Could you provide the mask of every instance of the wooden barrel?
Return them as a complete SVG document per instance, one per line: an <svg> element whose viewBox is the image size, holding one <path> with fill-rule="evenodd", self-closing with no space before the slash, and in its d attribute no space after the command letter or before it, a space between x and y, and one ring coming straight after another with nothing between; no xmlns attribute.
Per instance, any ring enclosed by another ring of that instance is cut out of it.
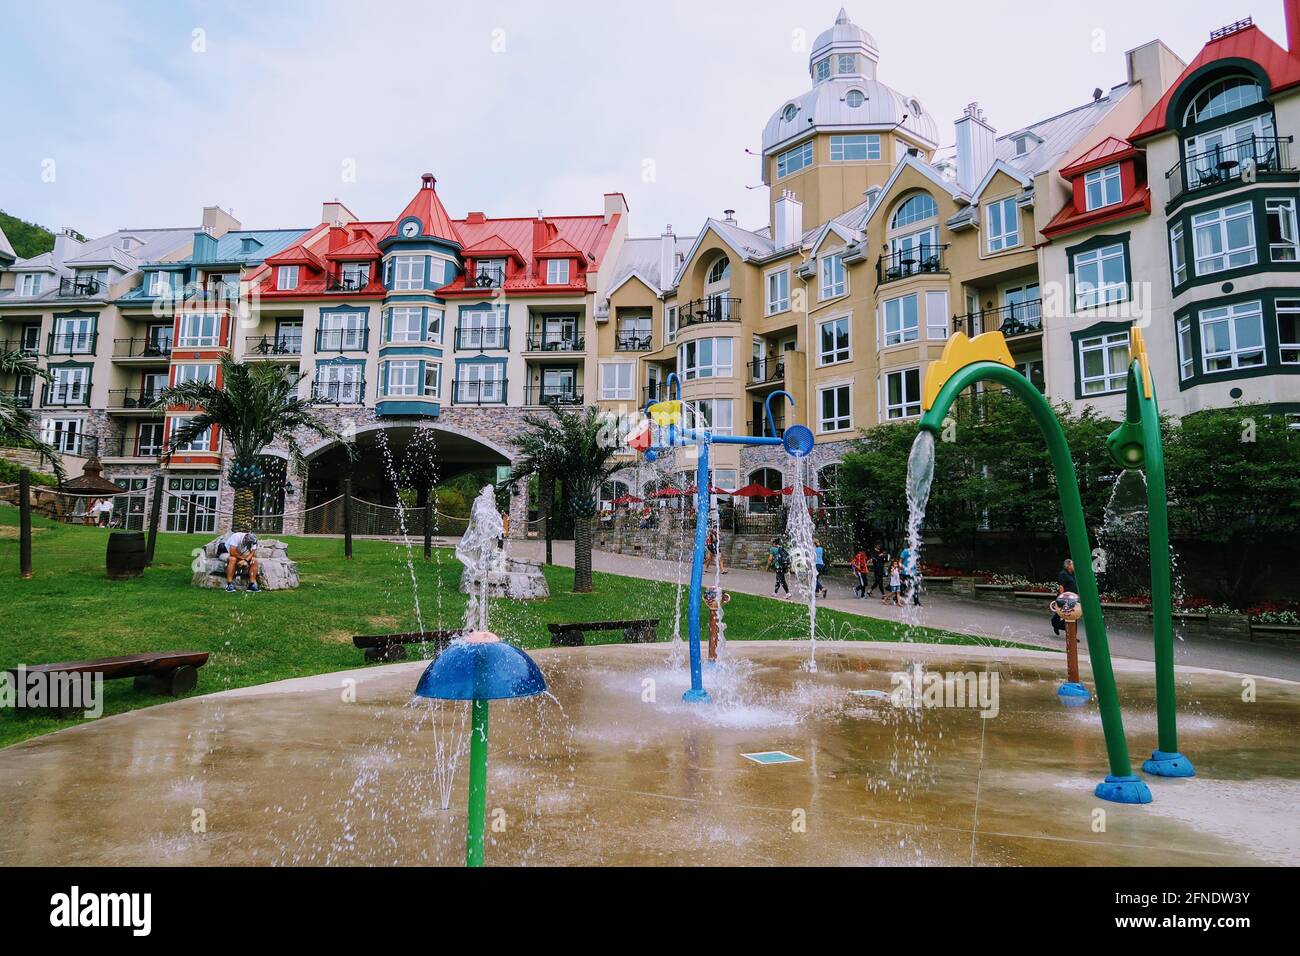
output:
<svg viewBox="0 0 1300 956"><path fill-rule="evenodd" d="M146 540L143 532L114 532L109 535L106 556L107 577L114 580L122 580L141 575L146 563Z"/></svg>

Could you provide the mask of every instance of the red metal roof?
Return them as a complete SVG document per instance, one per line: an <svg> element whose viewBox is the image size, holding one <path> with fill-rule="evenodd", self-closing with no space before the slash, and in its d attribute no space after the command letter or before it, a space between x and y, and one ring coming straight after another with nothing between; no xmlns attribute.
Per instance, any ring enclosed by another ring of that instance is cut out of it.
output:
<svg viewBox="0 0 1300 956"><path fill-rule="evenodd" d="M1195 72L1205 66L1221 60L1244 59L1258 64L1268 77L1272 93L1300 84L1300 59L1280 46L1255 26L1251 25L1206 44L1128 138L1135 143L1168 130L1167 118L1170 104L1182 83Z"/></svg>
<svg viewBox="0 0 1300 956"><path fill-rule="evenodd" d="M1113 136L1109 136L1070 164L1060 170L1060 175L1067 179L1076 177L1095 168L1111 164L1136 155L1137 151L1131 143Z"/></svg>
<svg viewBox="0 0 1300 956"><path fill-rule="evenodd" d="M403 211L399 214L380 239L396 238L398 225L404 220L413 217L417 218L422 224L424 235L455 243L461 246L465 244L437 195L435 189L436 181L432 175L427 173L422 176L422 185Z"/></svg>
<svg viewBox="0 0 1300 956"><path fill-rule="evenodd" d="M1071 200L1064 206L1041 231L1046 238L1052 240L1064 235L1141 213L1150 213L1151 203L1149 185L1144 183L1132 191L1121 203L1081 213Z"/></svg>
<svg viewBox="0 0 1300 956"><path fill-rule="evenodd" d="M463 254L468 257L511 257L523 262L523 257L519 250L509 244L498 235L494 233L463 249Z"/></svg>
<svg viewBox="0 0 1300 956"><path fill-rule="evenodd" d="M492 218L457 220L456 227L470 248L500 244L515 250L527 265L540 257L569 256L580 260L584 269L572 271L570 284L561 286L546 284L543 277L533 276L531 267L507 279L503 287L504 292L527 292L531 294L574 294L586 291L585 271L597 268L605 253L619 220L616 214L607 224L603 215L546 217L544 221L531 217L496 219ZM440 295L483 295L483 289L474 287L466 288L462 277L439 290ZM548 240L535 248L534 236L541 232Z"/></svg>

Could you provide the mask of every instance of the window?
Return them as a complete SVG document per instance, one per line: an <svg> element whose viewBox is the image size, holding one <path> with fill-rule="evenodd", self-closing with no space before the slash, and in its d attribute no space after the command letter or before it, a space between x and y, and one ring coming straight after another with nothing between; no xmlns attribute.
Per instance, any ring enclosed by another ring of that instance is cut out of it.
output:
<svg viewBox="0 0 1300 956"><path fill-rule="evenodd" d="M547 263L547 285L567 285L570 280L570 261L566 259L549 259Z"/></svg>
<svg viewBox="0 0 1300 956"><path fill-rule="evenodd" d="M427 317L426 341L437 343L441 344L443 337L443 329L445 314L442 308L426 307Z"/></svg>
<svg viewBox="0 0 1300 956"><path fill-rule="evenodd" d="M733 338L702 338L680 345L678 351L678 364L683 380L689 381L697 378L730 377L733 373Z"/></svg>
<svg viewBox="0 0 1300 956"><path fill-rule="evenodd" d="M216 364L181 364L174 367L174 384L179 385L192 382L216 383Z"/></svg>
<svg viewBox="0 0 1300 956"><path fill-rule="evenodd" d="M420 379L420 361L403 360L386 362L386 375L385 394L389 396L416 396L422 393L422 383Z"/></svg>
<svg viewBox="0 0 1300 956"><path fill-rule="evenodd" d="M216 478L170 478L168 482L167 510L165 528L169 532L186 532L212 534L216 529L218 498L220 480ZM194 517L191 524L189 514L190 502L194 503Z"/></svg>
<svg viewBox="0 0 1300 956"><path fill-rule="evenodd" d="M830 157L833 162L846 161L880 160L881 156L880 136L876 134L859 134L855 135L833 135L830 140Z"/></svg>
<svg viewBox="0 0 1300 956"><path fill-rule="evenodd" d="M77 270L74 282L78 294L100 294L107 290L109 282L109 270L105 268L97 270Z"/></svg>
<svg viewBox="0 0 1300 956"><path fill-rule="evenodd" d="M931 291L926 293L926 335L929 340L947 340L949 333L949 325L950 319L948 301L948 293L944 291Z"/></svg>
<svg viewBox="0 0 1300 956"><path fill-rule="evenodd" d="M391 309L389 313L389 333L388 342L394 343L411 342L419 342L424 340L424 316L422 307L397 307Z"/></svg>
<svg viewBox="0 0 1300 956"><path fill-rule="evenodd" d="M62 316L55 319L53 347L52 351L58 354L78 354L94 352L94 322L90 316Z"/></svg>
<svg viewBox="0 0 1300 956"><path fill-rule="evenodd" d="M394 260L394 274L393 289L398 290L405 290L420 289L424 286L426 262L424 256L396 256Z"/></svg>
<svg viewBox="0 0 1300 956"><path fill-rule="evenodd" d="M789 283L790 276L789 269L783 269L767 275L765 313L771 315L790 309Z"/></svg>
<svg viewBox="0 0 1300 956"><path fill-rule="evenodd" d="M709 283L716 283L729 280L730 274L730 263L728 257L724 256L714 262L709 271L707 281Z"/></svg>
<svg viewBox="0 0 1300 956"><path fill-rule="evenodd" d="M847 289L847 278L843 258L843 252L837 252L822 257L819 261L819 297L823 300L846 294Z"/></svg>
<svg viewBox="0 0 1300 956"><path fill-rule="evenodd" d="M221 325L220 317L215 313L191 313L181 315L177 347L214 347L220 345Z"/></svg>
<svg viewBox="0 0 1300 956"><path fill-rule="evenodd" d="M884 346L887 347L915 341L919 338L918 298L915 293L884 302Z"/></svg>
<svg viewBox="0 0 1300 956"><path fill-rule="evenodd" d="M1019 245L1019 226L1017 201L1015 197L1009 197L986 205L986 227L988 252L998 252Z"/></svg>
<svg viewBox="0 0 1300 956"><path fill-rule="evenodd" d="M90 388L90 369L85 366L67 366L51 368L52 377L47 392L49 405L79 405L88 404Z"/></svg>
<svg viewBox="0 0 1300 956"><path fill-rule="evenodd" d="M1129 361L1129 331L1123 331L1082 339L1078 341L1081 394L1088 395L1120 391L1125 390Z"/></svg>
<svg viewBox="0 0 1300 956"><path fill-rule="evenodd" d="M796 105L792 104L788 104L784 109L782 115L784 122L792 122L798 113L798 109Z"/></svg>
<svg viewBox="0 0 1300 956"><path fill-rule="evenodd" d="M297 288L299 279L299 266L295 265L289 266L280 266L277 270L277 290L293 290Z"/></svg>
<svg viewBox="0 0 1300 956"><path fill-rule="evenodd" d="M819 336L818 365L827 365L850 360L850 316L842 316L819 324Z"/></svg>
<svg viewBox="0 0 1300 956"><path fill-rule="evenodd" d="M1178 320L1176 325L1179 362L1179 375L1180 381L1184 381L1191 377L1194 372L1194 356L1190 318L1184 317Z"/></svg>
<svg viewBox="0 0 1300 956"><path fill-rule="evenodd" d="M903 201L895 211L891 224L894 228L903 227L910 224L923 221L938 216L937 204L927 193L918 193Z"/></svg>
<svg viewBox="0 0 1300 956"><path fill-rule="evenodd" d="M153 297L172 295L172 274L165 272L155 272L150 274L150 280L149 295Z"/></svg>
<svg viewBox="0 0 1300 956"><path fill-rule="evenodd" d="M1277 300L1275 307L1280 357L1281 362L1288 364L1300 364L1300 300Z"/></svg>
<svg viewBox="0 0 1300 956"><path fill-rule="evenodd" d="M1198 276L1254 264L1257 260L1255 244L1253 209L1250 201L1195 215L1191 219L1195 257L1195 271Z"/></svg>
<svg viewBox="0 0 1300 956"><path fill-rule="evenodd" d="M506 349L507 326L504 311L496 309L469 309L461 312L461 326L458 347L470 349Z"/></svg>
<svg viewBox="0 0 1300 956"><path fill-rule="evenodd" d="M684 427L691 429L709 428L714 435L730 435L734 433L733 402L729 399L710 399L699 399L692 403L699 414L693 414L688 406L684 420Z"/></svg>
<svg viewBox="0 0 1300 956"><path fill-rule="evenodd" d="M425 362L424 385L424 396L437 398L440 394L441 390L441 363Z"/></svg>
<svg viewBox="0 0 1300 956"><path fill-rule="evenodd" d="M48 443L64 454L79 454L81 449L82 423L80 419L51 418L42 420L42 437Z"/></svg>
<svg viewBox="0 0 1300 956"><path fill-rule="evenodd" d="M634 396L633 377L634 363L628 362L602 362L599 367L600 379L600 399L605 400L631 400Z"/></svg>
<svg viewBox="0 0 1300 956"><path fill-rule="evenodd" d="M830 57L815 62L813 69L814 79L817 81L822 81L828 79L831 73Z"/></svg>
<svg viewBox="0 0 1300 956"><path fill-rule="evenodd" d="M669 342L675 340L677 329L677 321L678 313L676 305L665 307L665 340Z"/></svg>
<svg viewBox="0 0 1300 956"><path fill-rule="evenodd" d="M887 373L885 381L885 418L891 420L919 416L921 412L921 388L919 367Z"/></svg>
<svg viewBox="0 0 1300 956"><path fill-rule="evenodd" d="M505 399L504 365L494 362L465 363L459 367L455 390L457 402L474 404L493 403L503 403Z"/></svg>
<svg viewBox="0 0 1300 956"><path fill-rule="evenodd" d="M340 272L341 283L343 290L355 290L362 289L369 284L370 264L362 262L349 262L342 264Z"/></svg>
<svg viewBox="0 0 1300 956"><path fill-rule="evenodd" d="M1128 298L1126 254L1124 245L1118 243L1074 255L1075 305L1076 310L1092 308L1105 304L1121 302Z"/></svg>
<svg viewBox="0 0 1300 956"><path fill-rule="evenodd" d="M318 399L338 404L361 404L363 399L364 385L363 379L364 365L357 363L318 365L314 393Z"/></svg>
<svg viewBox="0 0 1300 956"><path fill-rule="evenodd" d="M1120 166L1116 164L1086 173L1084 177L1085 208L1089 211L1120 203L1122 199L1122 188Z"/></svg>
<svg viewBox="0 0 1300 956"><path fill-rule="evenodd" d="M1185 282L1187 278L1187 267L1184 243L1185 232L1181 223L1172 228L1170 233L1171 249L1171 258L1173 270L1173 285L1178 286Z"/></svg>
<svg viewBox="0 0 1300 956"><path fill-rule="evenodd" d="M177 446L176 451L180 453L204 453L212 451L212 430L209 428L189 442ZM174 435L190 421L193 416L178 416L171 419L171 434Z"/></svg>
<svg viewBox="0 0 1300 956"><path fill-rule="evenodd" d="M1208 86L1197 95L1186 111L1184 119L1185 125L1198 123L1248 107L1262 101L1263 95L1259 83L1250 78L1238 76L1224 79Z"/></svg>
<svg viewBox="0 0 1300 956"><path fill-rule="evenodd" d="M40 293L41 287L42 275L38 273L29 273L20 275L18 284L19 290L19 294L23 296L35 296Z"/></svg>
<svg viewBox="0 0 1300 956"><path fill-rule="evenodd" d="M319 348L323 350L344 351L357 351L364 350L366 346L366 326L367 314L362 312L322 312L320 316Z"/></svg>
<svg viewBox="0 0 1300 956"><path fill-rule="evenodd" d="M851 108L856 109L861 107L865 100L865 96L861 90L853 89L848 91L845 97L846 104Z"/></svg>
<svg viewBox="0 0 1300 956"><path fill-rule="evenodd" d="M777 177L782 178L811 165L813 161L813 144L811 140L781 153L777 156Z"/></svg>
<svg viewBox="0 0 1300 956"><path fill-rule="evenodd" d="M1270 259L1274 262L1295 262L1298 258L1298 235L1297 231L1295 199L1266 199L1266 212L1270 250Z"/></svg>
<svg viewBox="0 0 1300 956"><path fill-rule="evenodd" d="M1200 335L1204 372L1209 373L1263 365L1264 360L1263 320L1261 302L1254 301L1204 310L1200 314Z"/></svg>
<svg viewBox="0 0 1300 956"><path fill-rule="evenodd" d="M851 414L851 386L845 384L819 389L819 431L826 432L844 430L852 427Z"/></svg>
<svg viewBox="0 0 1300 956"><path fill-rule="evenodd" d="M853 54L839 54L837 57L837 73L842 74L850 74L854 72L856 68L856 56Z"/></svg>

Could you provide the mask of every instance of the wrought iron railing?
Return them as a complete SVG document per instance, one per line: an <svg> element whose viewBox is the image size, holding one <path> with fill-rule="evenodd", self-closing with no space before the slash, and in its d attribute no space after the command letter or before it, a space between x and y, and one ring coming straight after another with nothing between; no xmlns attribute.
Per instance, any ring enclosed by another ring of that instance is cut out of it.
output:
<svg viewBox="0 0 1300 956"><path fill-rule="evenodd" d="M14 405L20 408L30 408L33 406L34 396L33 390L29 389L15 388L7 393Z"/></svg>
<svg viewBox="0 0 1300 956"><path fill-rule="evenodd" d="M160 457L164 449L160 429L157 437L146 437L138 433L131 436L122 435L106 439L101 444L103 456L107 458L155 458Z"/></svg>
<svg viewBox="0 0 1300 956"><path fill-rule="evenodd" d="M509 327L505 325L498 326L474 327L456 327L456 347L460 349L497 350L509 348Z"/></svg>
<svg viewBox="0 0 1300 956"><path fill-rule="evenodd" d="M316 352L327 352L368 351L368 328L354 329L318 329L316 333Z"/></svg>
<svg viewBox="0 0 1300 956"><path fill-rule="evenodd" d="M678 329L706 323L723 322L741 322L741 298L718 295L688 302L678 309Z"/></svg>
<svg viewBox="0 0 1300 956"><path fill-rule="evenodd" d="M39 339L29 341L22 339L0 340L0 353L19 352L30 355L35 355L39 353Z"/></svg>
<svg viewBox="0 0 1300 956"><path fill-rule="evenodd" d="M363 290L370 285L370 277L368 272L360 274L349 274L327 275L325 282L325 291L330 293L341 292L355 292Z"/></svg>
<svg viewBox="0 0 1300 956"><path fill-rule="evenodd" d="M91 390L90 382L84 383L53 383L43 386L42 393L42 405L46 407L80 407L89 405Z"/></svg>
<svg viewBox="0 0 1300 956"><path fill-rule="evenodd" d="M578 385L557 386L553 385L534 385L524 387L524 401L526 405L541 406L575 406L583 404L583 387Z"/></svg>
<svg viewBox="0 0 1300 956"><path fill-rule="evenodd" d="M530 332L526 338L526 351L560 352L581 351L585 350L585 337L579 333L545 332Z"/></svg>
<svg viewBox="0 0 1300 956"><path fill-rule="evenodd" d="M1000 331L1008 337L1042 331L1042 300L1040 298L954 317L952 332L963 331L969 338L988 331Z"/></svg>
<svg viewBox="0 0 1300 956"><path fill-rule="evenodd" d="M245 350L246 357L273 357L282 356L295 357L301 355L302 347L302 332L290 333L281 332L269 335L256 335L246 337Z"/></svg>
<svg viewBox="0 0 1300 956"><path fill-rule="evenodd" d="M95 277L76 276L78 277L61 278L58 293L60 297L87 297L101 295L107 291L107 283Z"/></svg>
<svg viewBox="0 0 1300 956"><path fill-rule="evenodd" d="M772 419L770 424L766 419L759 421L751 420L747 422L747 434L752 437L767 437L771 435L770 425L774 423L776 437L783 437L785 428L783 417L777 416Z"/></svg>
<svg viewBox="0 0 1300 956"><path fill-rule="evenodd" d="M96 349L98 332L52 333L48 337L47 355L95 354Z"/></svg>
<svg viewBox="0 0 1300 956"><path fill-rule="evenodd" d="M455 404L468 405L505 404L507 392L507 383L505 378L495 380L453 380L453 400Z"/></svg>
<svg viewBox="0 0 1300 956"><path fill-rule="evenodd" d="M112 409L150 409L154 407L160 393L161 389L157 387L143 387L132 389L113 389L108 392L108 407Z"/></svg>
<svg viewBox="0 0 1300 956"><path fill-rule="evenodd" d="M1257 174L1292 173L1297 171L1290 158L1289 149L1293 137L1263 137L1252 135L1249 139L1188 155L1166 173L1171 200L1186 193L1221 185L1251 180Z"/></svg>
<svg viewBox="0 0 1300 956"><path fill-rule="evenodd" d="M784 379L785 371L784 359L753 359L749 364L749 384L764 384L780 382Z"/></svg>
<svg viewBox="0 0 1300 956"><path fill-rule="evenodd" d="M170 356L172 349L172 338L170 334L166 336L138 338L113 339L113 358L156 358L164 361Z"/></svg>
<svg viewBox="0 0 1300 956"><path fill-rule="evenodd" d="M505 272L503 267L497 266L479 266L472 272L465 274L465 286L479 288L493 288L503 286L505 278Z"/></svg>
<svg viewBox="0 0 1300 956"><path fill-rule="evenodd" d="M643 332L633 331L617 331L615 339L615 350L620 351L650 351L653 346L653 335L648 331Z"/></svg>
<svg viewBox="0 0 1300 956"><path fill-rule="evenodd" d="M918 275L940 273L945 271L944 256L947 244L921 244L879 258L876 264L878 285Z"/></svg>
<svg viewBox="0 0 1300 956"><path fill-rule="evenodd" d="M312 401L324 404L347 405L356 405L363 404L366 391L366 384L363 380L348 381L314 382L312 386Z"/></svg>

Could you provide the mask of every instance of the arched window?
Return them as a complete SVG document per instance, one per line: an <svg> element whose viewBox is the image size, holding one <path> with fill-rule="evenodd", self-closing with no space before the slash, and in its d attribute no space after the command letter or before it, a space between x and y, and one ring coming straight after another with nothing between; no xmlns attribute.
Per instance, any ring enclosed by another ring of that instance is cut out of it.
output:
<svg viewBox="0 0 1300 956"><path fill-rule="evenodd" d="M1202 122L1240 110L1261 102L1265 96L1258 81L1246 76L1232 76L1210 83L1198 93L1186 110L1183 124L1190 125Z"/></svg>
<svg viewBox="0 0 1300 956"><path fill-rule="evenodd" d="M723 256L714 262L710 269L707 280L710 284L724 281L728 279L730 275L730 262L728 257Z"/></svg>
<svg viewBox="0 0 1300 956"><path fill-rule="evenodd" d="M756 484L779 494L768 497L754 497L749 499L749 511L753 513L766 513L778 511L783 498L779 493L783 486L783 480L781 472L777 469L764 467L754 470L749 475L749 483Z"/></svg>
<svg viewBox="0 0 1300 956"><path fill-rule="evenodd" d="M892 227L898 228L937 217L938 213L938 207L934 200L929 194L922 192L914 194L903 201L896 209L891 222Z"/></svg>

